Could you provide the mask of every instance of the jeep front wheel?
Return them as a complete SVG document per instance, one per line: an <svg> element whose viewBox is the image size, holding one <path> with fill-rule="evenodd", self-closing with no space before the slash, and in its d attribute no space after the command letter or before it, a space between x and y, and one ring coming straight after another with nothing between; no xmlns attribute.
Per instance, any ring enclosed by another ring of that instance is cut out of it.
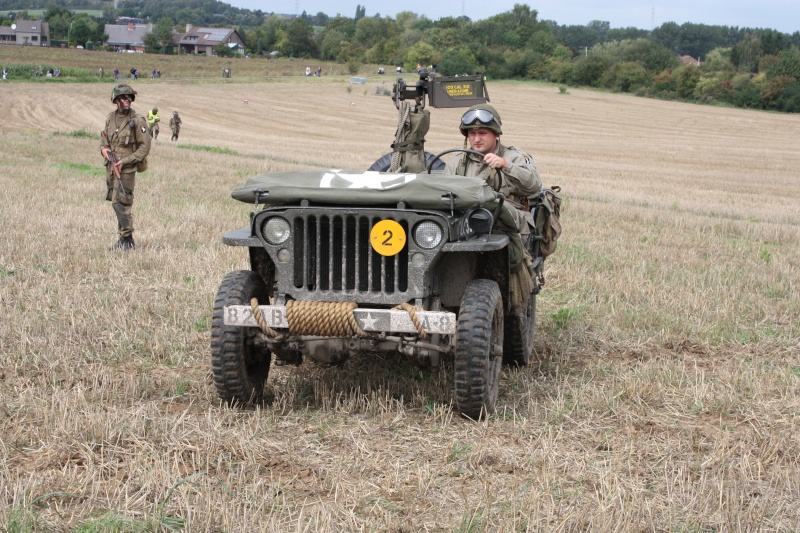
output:
<svg viewBox="0 0 800 533"><path fill-rule="evenodd" d="M250 271L231 271L224 277L216 297L212 316L211 333L211 364L214 381L218 396L225 402L251 405L263 401L264 385L268 375L271 361L271 351L254 343L259 328L249 327L225 326L223 318L225 305L250 305L250 301L254 296L262 303L268 303L268 292L263 280L257 273Z"/></svg>
<svg viewBox="0 0 800 533"><path fill-rule="evenodd" d="M473 280L466 288L459 312L454 363L455 402L457 410L463 415L475 420L493 413L498 395L500 374L502 363L504 328L502 297L497 283L491 280Z"/></svg>

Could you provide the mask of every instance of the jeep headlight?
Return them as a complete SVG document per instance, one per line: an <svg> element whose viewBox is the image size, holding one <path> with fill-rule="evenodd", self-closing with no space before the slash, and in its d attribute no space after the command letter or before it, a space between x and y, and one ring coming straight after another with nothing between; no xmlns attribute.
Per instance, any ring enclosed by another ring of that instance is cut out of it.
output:
<svg viewBox="0 0 800 533"><path fill-rule="evenodd" d="M441 243L443 236L442 228L436 223L432 221L423 221L416 225L413 235L415 243L420 247L427 250L433 249Z"/></svg>
<svg viewBox="0 0 800 533"><path fill-rule="evenodd" d="M271 217L266 220L262 226L262 233L267 242L273 245L278 245L287 241L290 235L291 231L290 225L288 221L280 217Z"/></svg>

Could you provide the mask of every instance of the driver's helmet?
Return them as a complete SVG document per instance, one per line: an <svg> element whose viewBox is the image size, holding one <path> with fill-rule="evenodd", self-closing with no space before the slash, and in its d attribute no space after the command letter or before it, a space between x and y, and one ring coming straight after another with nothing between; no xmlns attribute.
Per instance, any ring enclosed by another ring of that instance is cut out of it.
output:
<svg viewBox="0 0 800 533"><path fill-rule="evenodd" d="M152 110L152 111L154 114L158 113L158 111L157 107L153 107Z"/></svg>
<svg viewBox="0 0 800 533"><path fill-rule="evenodd" d="M123 84L119 84L113 88L111 98L113 104L119 96L124 95L131 95L131 101L135 101L136 91L126 83L121 83Z"/></svg>
<svg viewBox="0 0 800 533"><path fill-rule="evenodd" d="M459 127L462 134L466 137L469 129L487 128L493 131L498 135L502 135L501 127L502 123L500 116L493 106L485 104L478 104L469 108L467 112L462 115Z"/></svg>

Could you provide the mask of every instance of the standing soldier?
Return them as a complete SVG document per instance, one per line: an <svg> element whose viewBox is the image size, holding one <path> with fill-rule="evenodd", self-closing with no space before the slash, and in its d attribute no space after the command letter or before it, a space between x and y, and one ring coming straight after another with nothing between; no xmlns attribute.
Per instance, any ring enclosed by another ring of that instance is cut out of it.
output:
<svg viewBox="0 0 800 533"><path fill-rule="evenodd" d="M180 128L182 122L179 116L177 111L173 111L172 116L169 123L169 126L172 132L171 141L177 141L179 136Z"/></svg>
<svg viewBox="0 0 800 533"><path fill-rule="evenodd" d="M111 99L118 109L108 114L101 137L101 154L106 161L107 175L107 191L106 200L111 201L118 220L119 239L111 248L126 251L136 249L132 235L133 229L132 205L134 198L135 172L147 170L146 159L149 152L151 143L145 118L138 115L131 107L137 93L127 84L123 83L113 87Z"/></svg>
<svg viewBox="0 0 800 533"><path fill-rule="evenodd" d="M151 111L148 112L147 120L149 125L150 133L152 139L157 139L159 132L159 125L160 119L157 107L153 107Z"/></svg>

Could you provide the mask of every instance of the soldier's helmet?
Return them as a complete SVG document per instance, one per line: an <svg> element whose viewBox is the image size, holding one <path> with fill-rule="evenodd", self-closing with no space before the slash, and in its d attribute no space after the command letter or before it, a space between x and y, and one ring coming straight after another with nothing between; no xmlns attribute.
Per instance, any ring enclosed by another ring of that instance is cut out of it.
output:
<svg viewBox="0 0 800 533"><path fill-rule="evenodd" d="M177 111L173 111L172 113L173 115L177 115L178 114Z"/></svg>
<svg viewBox="0 0 800 533"><path fill-rule="evenodd" d="M112 91L111 100L113 104L119 96L124 95L131 95L131 101L135 101L136 94L137 94L135 90L127 84L124 83L116 85Z"/></svg>
<svg viewBox="0 0 800 533"><path fill-rule="evenodd" d="M459 127L462 134L466 137L469 129L487 128L493 131L498 135L502 135L502 122L500 116L493 106L486 104L479 104L469 108L469 110L463 114Z"/></svg>

